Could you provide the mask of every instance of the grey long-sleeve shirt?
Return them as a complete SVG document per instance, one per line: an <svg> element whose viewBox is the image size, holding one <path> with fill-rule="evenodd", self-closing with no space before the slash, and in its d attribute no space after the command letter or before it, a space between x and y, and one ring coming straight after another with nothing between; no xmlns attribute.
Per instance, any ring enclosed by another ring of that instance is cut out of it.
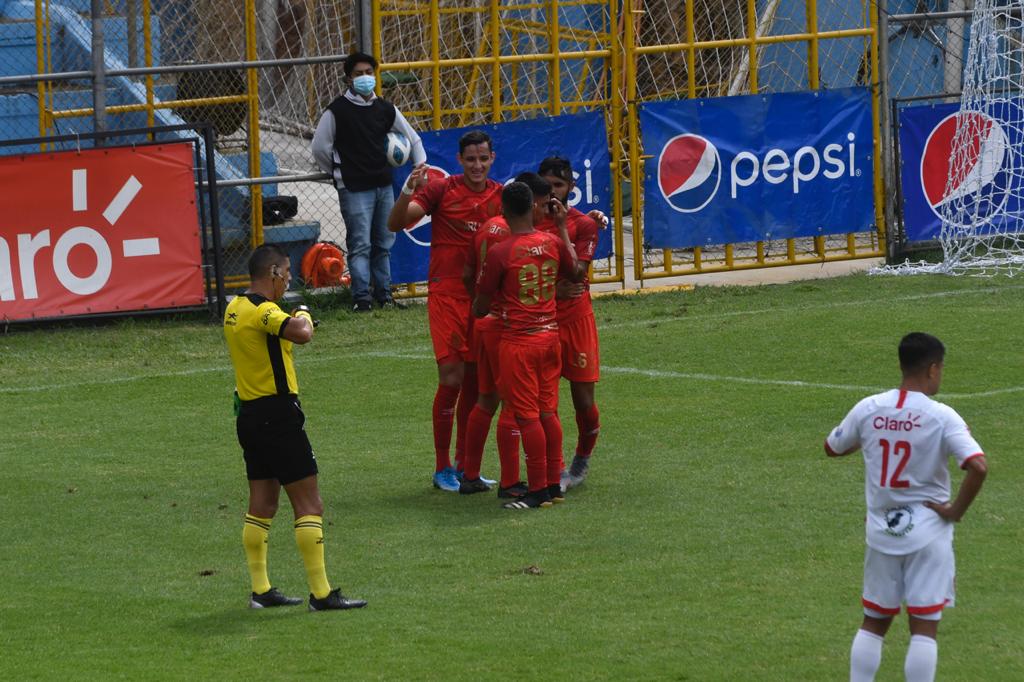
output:
<svg viewBox="0 0 1024 682"><path fill-rule="evenodd" d="M334 146L335 137L337 133L334 114L329 109L324 111L315 130L311 145L312 153L318 167L325 172L333 174L335 187L344 188L339 166L340 160ZM412 162L414 166L426 162L426 155L419 135L396 107L396 116L391 130L405 135L410 142ZM348 89L344 95L349 101L359 106L369 106L375 96L368 100Z"/></svg>

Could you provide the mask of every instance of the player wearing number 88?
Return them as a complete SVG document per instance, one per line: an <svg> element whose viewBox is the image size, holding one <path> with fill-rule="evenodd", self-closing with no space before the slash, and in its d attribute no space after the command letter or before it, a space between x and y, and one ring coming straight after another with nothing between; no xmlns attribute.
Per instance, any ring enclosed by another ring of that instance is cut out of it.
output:
<svg viewBox="0 0 1024 682"><path fill-rule="evenodd" d="M911 640L904 667L908 680L933 680L937 662L936 635L943 608L954 603L953 522L959 521L979 491L987 472L986 459L963 419L953 409L930 398L938 392L942 378L944 345L934 336L916 332L902 338L898 353L903 377L901 387L862 399L824 441L828 456L843 456L863 448L867 513L863 593L864 619L851 648L851 680L873 680L881 659L883 638L903 603L907 603ZM951 455L967 473L952 503L947 460Z"/></svg>
<svg viewBox="0 0 1024 682"><path fill-rule="evenodd" d="M561 498L560 487L562 431L558 418L558 384L561 367L560 346L556 315L555 286L558 276L578 277L579 266L565 226L566 209L561 202L551 202L550 207L559 228L559 237L534 230L534 196L528 185L517 181L506 186L502 193L502 211L511 233L510 237L495 246L486 254L473 305L474 316L485 317L490 310L493 295L501 291L503 330L499 354L501 359L498 386L502 400L512 409L519 425L527 462L528 496L504 505L513 509L541 507Z"/></svg>

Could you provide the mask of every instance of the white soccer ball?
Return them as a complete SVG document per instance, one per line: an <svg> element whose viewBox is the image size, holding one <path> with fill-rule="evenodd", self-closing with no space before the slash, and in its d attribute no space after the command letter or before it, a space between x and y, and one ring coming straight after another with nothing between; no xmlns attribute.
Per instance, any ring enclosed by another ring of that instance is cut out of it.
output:
<svg viewBox="0 0 1024 682"><path fill-rule="evenodd" d="M411 145L407 137L400 133L392 131L387 134L386 141L385 150L388 163L394 167L399 167L408 162L411 154Z"/></svg>

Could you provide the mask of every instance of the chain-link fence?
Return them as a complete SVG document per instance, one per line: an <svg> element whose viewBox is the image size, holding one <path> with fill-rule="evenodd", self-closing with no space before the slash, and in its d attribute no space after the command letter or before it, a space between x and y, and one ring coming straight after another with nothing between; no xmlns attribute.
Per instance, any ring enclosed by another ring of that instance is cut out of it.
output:
<svg viewBox="0 0 1024 682"><path fill-rule="evenodd" d="M637 0L635 35L636 77L629 101L648 102L672 98L713 97L872 85L878 82L873 41L875 32L874 3L830 0L800 2L727 0ZM751 267L760 267L881 255L885 236L885 224L880 218L876 229L868 232L707 246L690 249L657 250L647 247L641 230L634 229L634 251L644 258L634 266L640 277L655 277ZM640 184L643 156L635 152L626 167L639 165L626 179ZM636 187L633 198L642 200ZM623 140L632 143L632 135Z"/></svg>
<svg viewBox="0 0 1024 682"><path fill-rule="evenodd" d="M317 239L344 243L344 228L333 186L308 179L319 174L310 152L310 138L323 108L343 90L341 60L359 45L380 57L382 90L420 131L598 109L606 114L613 165L616 227L613 258L595 264L596 280L621 281L630 256L638 278L879 254L885 226L866 233L668 251L648 248L643 240L641 176L644 161L635 104L659 100L877 84L874 3L836 0L502 0L241 0L103 0L97 23L90 13L94 0L36 0L33 13L25 2L0 5L0 135L9 138L91 131L94 124L93 98L101 96L106 129L210 121L217 133L216 163L229 285L243 285L245 256L254 243L282 242L295 254ZM276 197L297 196L296 215L283 218ZM91 46L100 32L104 48L98 64ZM65 74L41 80L29 74ZM106 85L97 91L93 74Z"/></svg>
<svg viewBox="0 0 1024 682"><path fill-rule="evenodd" d="M329 183L265 181L274 177L319 175L309 150L312 131L325 104L341 92L341 59L356 44L354 3L329 0L248 0L239 3L216 0L103 0L99 21L93 21L90 0L37 1L34 14L9 13L0 18L0 134L7 139L92 132L97 126L112 131L156 125L209 122L216 133L216 162L228 284L240 287L246 282L244 267L251 246L265 241L283 243L294 257L318 239L343 240L344 229L334 189ZM297 213L286 219L276 198L288 195L297 196ZM105 87L97 91L91 75L100 70ZM93 46L100 39L103 59L95 64ZM54 79L31 79L30 74L63 74ZM239 68L239 62L263 62L258 68Z"/></svg>
<svg viewBox="0 0 1024 682"><path fill-rule="evenodd" d="M621 44L619 40L618 3L607 0L545 0L541 2L462 0L429 1L379 0L373 23L374 51L380 57L386 95L419 130L472 126L594 110L605 111L615 167L620 164L615 155L622 147L622 106L614 104L621 72L617 68ZM612 256L594 262L594 281L621 281L623 274L622 221L617 219ZM616 216L622 216L617 187L613 190Z"/></svg>
<svg viewBox="0 0 1024 682"><path fill-rule="evenodd" d="M887 98L890 104L888 115L886 204L889 211L889 224L894 226L889 245L893 256L918 247L933 248L933 243L911 244L907 240L903 222L900 182L902 163L898 148L899 112L903 107L959 101L970 33L972 0L891 0L882 11L883 63L886 75Z"/></svg>

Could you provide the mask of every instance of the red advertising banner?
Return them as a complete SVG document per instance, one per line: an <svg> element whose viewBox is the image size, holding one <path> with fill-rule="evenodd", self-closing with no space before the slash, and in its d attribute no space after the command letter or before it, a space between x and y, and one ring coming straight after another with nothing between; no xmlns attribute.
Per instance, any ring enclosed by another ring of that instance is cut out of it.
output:
<svg viewBox="0 0 1024 682"><path fill-rule="evenodd" d="M204 304L202 258L193 171L194 149L190 142L0 157L0 320L19 320L193 306Z"/></svg>

